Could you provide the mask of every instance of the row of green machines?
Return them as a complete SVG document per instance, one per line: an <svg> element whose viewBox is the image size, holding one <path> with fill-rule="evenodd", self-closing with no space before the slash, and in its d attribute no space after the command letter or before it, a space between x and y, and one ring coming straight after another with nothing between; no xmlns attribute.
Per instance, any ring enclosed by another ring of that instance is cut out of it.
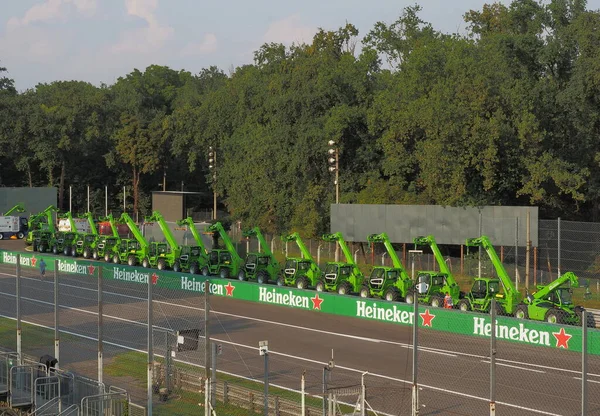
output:
<svg viewBox="0 0 600 416"><path fill-rule="evenodd" d="M356 294L364 298L374 297L391 301L416 302L442 308L446 295L452 298L452 307L465 311L489 312L494 300L497 314L514 316L523 319L543 320L554 323L580 324L583 308L572 303L572 289L580 285L575 273L567 272L549 284L538 286L535 293L523 296L515 287L488 237L482 236L465 240L467 247L480 247L487 252L498 277L475 277L470 291L462 292L437 245L433 235L414 238L415 248L430 247L438 265L438 271L418 271L414 279L408 274L385 233L368 235L367 241L373 244L383 244L391 260L392 266L374 266L367 277L359 269L341 233L324 234L322 241L337 243L344 257L344 261L327 262L323 268L317 264L298 233L282 236L285 243L295 243L301 253L301 257L287 257L283 265L279 264L258 227L244 232L244 237L258 239L259 251L247 253L244 260L237 252L233 243L220 222L209 225L201 232L190 217L176 223L189 228L196 245L179 245L161 214L155 210L144 222L158 224L167 242L148 242L132 218L126 212L116 219L112 215L98 220L110 223L111 235L100 235L90 212L80 217L89 219L90 232L77 232L70 212L57 217L71 221L71 232L55 231L51 214L57 210L50 206L43 212L30 218L29 231L26 241L35 251L101 260L108 262L198 274L254 281L260 284L276 283L277 285L337 293L344 295ZM123 238L118 231L117 224L126 224L133 238ZM207 250L201 237L203 233L213 236L213 249Z"/></svg>

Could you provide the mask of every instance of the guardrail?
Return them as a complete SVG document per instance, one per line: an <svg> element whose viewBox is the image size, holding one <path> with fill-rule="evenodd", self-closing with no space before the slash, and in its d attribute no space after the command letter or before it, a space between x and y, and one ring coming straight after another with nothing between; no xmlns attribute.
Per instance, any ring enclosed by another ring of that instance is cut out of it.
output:
<svg viewBox="0 0 600 416"><path fill-rule="evenodd" d="M209 291L211 295L308 310L319 313L373 320L408 326L413 325L414 318L414 306L409 304L328 293L225 279L149 269L44 255L45 259L52 258L57 262L46 260L47 271L53 271L55 267L62 273L70 273L97 278L101 267L103 278L141 284L151 283L158 287L175 290L203 293L205 280L210 280ZM553 324L498 316L496 330L497 339L544 347L573 351L581 351L581 327ZM489 315L461 311L419 306L419 313L416 318L420 326L429 329L469 336L490 337L491 324ZM16 265L18 253L22 267L36 267L37 261L36 254L16 252L2 251L0 263ZM600 330L591 329L588 333L588 354L600 355Z"/></svg>

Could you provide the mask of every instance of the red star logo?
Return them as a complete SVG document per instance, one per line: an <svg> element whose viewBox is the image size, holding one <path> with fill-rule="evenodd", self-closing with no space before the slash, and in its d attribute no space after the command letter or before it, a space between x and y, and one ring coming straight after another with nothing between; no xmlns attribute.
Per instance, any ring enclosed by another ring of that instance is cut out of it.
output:
<svg viewBox="0 0 600 416"><path fill-rule="evenodd" d="M34 267L36 266L37 260L35 256L32 256L30 262L31 260L31 266Z"/></svg>
<svg viewBox="0 0 600 416"><path fill-rule="evenodd" d="M320 298L318 293L314 296L316 297L311 298L311 300L313 304L313 309L316 310L321 310L321 305L323 302L325 300Z"/></svg>
<svg viewBox="0 0 600 416"><path fill-rule="evenodd" d="M559 332L555 333L553 331L553 335L556 339L556 346L557 348L561 348L568 349L568 342L571 337L572 339L572 335L566 334L564 328L561 328Z"/></svg>
<svg viewBox="0 0 600 416"><path fill-rule="evenodd" d="M93 275L96 268L94 265L89 265L88 268L88 273L91 275Z"/></svg>
<svg viewBox="0 0 600 416"><path fill-rule="evenodd" d="M232 285L231 282L227 282L229 283L225 286L226 292L226 296L232 296L233 298L233 292L235 288L236 287Z"/></svg>
<svg viewBox="0 0 600 416"><path fill-rule="evenodd" d="M153 273L151 276L152 280L152 284L155 285L157 284L159 277L156 273Z"/></svg>
<svg viewBox="0 0 600 416"><path fill-rule="evenodd" d="M423 320L422 325L422 326L426 327L424 326L432 327L432 321L435 317L435 315L430 314L429 309L428 309L423 313L419 314Z"/></svg>

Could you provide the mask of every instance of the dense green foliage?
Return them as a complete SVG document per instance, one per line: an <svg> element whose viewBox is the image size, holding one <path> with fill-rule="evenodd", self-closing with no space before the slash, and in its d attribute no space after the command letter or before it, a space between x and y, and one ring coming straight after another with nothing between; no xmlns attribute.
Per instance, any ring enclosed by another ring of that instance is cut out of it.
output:
<svg viewBox="0 0 600 416"><path fill-rule="evenodd" d="M109 184L116 200L119 187L127 184L135 198L133 210L148 210L148 194L166 177L169 188L211 192L208 146L217 148L217 190L219 199L231 216L270 232L296 230L311 237L327 227L329 207L335 197L332 173L328 172L327 153L329 139L339 143L341 203L397 203L453 205L539 205L544 216L597 220L600 207L600 12L588 11L584 0L515 0L508 6L496 3L465 13L468 29L464 35L442 33L419 18L419 6L407 7L393 24L379 23L362 39L351 23L335 31L319 31L310 44L293 45L265 44L255 54L254 64L238 67L228 75L213 66L196 74L155 66L123 76L114 85L97 87L81 82L53 82L18 94L0 67L0 137L3 186L59 186L59 203L64 205L64 189L72 184L81 195L87 184L98 190Z"/></svg>

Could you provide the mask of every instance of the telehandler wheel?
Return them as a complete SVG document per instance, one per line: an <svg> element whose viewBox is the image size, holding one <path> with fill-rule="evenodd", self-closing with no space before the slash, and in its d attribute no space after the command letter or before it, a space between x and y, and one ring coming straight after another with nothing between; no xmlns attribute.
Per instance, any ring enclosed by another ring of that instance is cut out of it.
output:
<svg viewBox="0 0 600 416"><path fill-rule="evenodd" d="M162 258L158 260L157 265L158 270L162 270L161 271L166 269L166 263L165 259L162 259Z"/></svg>
<svg viewBox="0 0 600 416"><path fill-rule="evenodd" d="M245 270L241 269L238 274L238 280L243 281L247 280L246 279L246 277Z"/></svg>
<svg viewBox="0 0 600 416"><path fill-rule="evenodd" d="M192 262L190 265L189 272L191 274L199 274L200 270L198 265L196 262Z"/></svg>
<svg viewBox="0 0 600 416"><path fill-rule="evenodd" d="M226 279L230 277L230 274L231 272L229 268L221 268L220 275L221 278Z"/></svg>
<svg viewBox="0 0 600 416"><path fill-rule="evenodd" d="M89 248L88 247L84 248L84 249L82 254L83 258L88 259L91 257L91 253Z"/></svg>
<svg viewBox="0 0 600 416"><path fill-rule="evenodd" d="M118 255L119 254L114 254L112 260L114 264L118 264L120 263L120 259Z"/></svg>
<svg viewBox="0 0 600 416"><path fill-rule="evenodd" d="M305 277L301 277L297 279L296 283L296 287L299 289L307 289L308 287L308 279Z"/></svg>
<svg viewBox="0 0 600 416"><path fill-rule="evenodd" d="M58 254L58 250L57 246L53 246L52 248L52 252L55 256L56 255Z"/></svg>
<svg viewBox="0 0 600 416"><path fill-rule="evenodd" d="M74 245L72 248L71 246L71 250L70 253L72 257L77 257L77 253L76 248Z"/></svg>
<svg viewBox="0 0 600 416"><path fill-rule="evenodd" d="M471 310L471 306L469 300L467 299L461 299L458 304L458 309L462 311L469 311Z"/></svg>
<svg viewBox="0 0 600 416"><path fill-rule="evenodd" d="M365 286L362 286L359 292L361 298L366 298L370 297L370 290L368 286L364 285Z"/></svg>
<svg viewBox="0 0 600 416"><path fill-rule="evenodd" d="M526 305L521 304L519 305L518 305L515 311L515 318L520 319L529 319L528 314L528 309Z"/></svg>
<svg viewBox="0 0 600 416"><path fill-rule="evenodd" d="M317 281L317 282L315 286L316 291L321 292L323 292L325 289L325 285L323 281L321 280Z"/></svg>
<svg viewBox="0 0 600 416"><path fill-rule="evenodd" d="M277 286L283 286L285 285L285 281L283 276L282 276L278 277L278 278L276 282Z"/></svg>
<svg viewBox="0 0 600 416"><path fill-rule="evenodd" d="M405 298L405 302L408 304L413 304L414 302L415 297L414 293L407 293L406 297Z"/></svg>
<svg viewBox="0 0 600 416"><path fill-rule="evenodd" d="M344 282L338 285L338 294L342 295L346 295L350 294L351 290L350 284L348 282Z"/></svg>
<svg viewBox="0 0 600 416"><path fill-rule="evenodd" d="M268 284L269 278L269 276L267 272L263 270L261 271L259 271L257 275L257 282L260 284Z"/></svg>
<svg viewBox="0 0 600 416"><path fill-rule="evenodd" d="M206 266L202 268L201 274L206 277L209 276L209 268Z"/></svg>
<svg viewBox="0 0 600 416"><path fill-rule="evenodd" d="M43 244L41 244L38 248L39 252L41 253L45 253L46 251L46 246Z"/></svg>
<svg viewBox="0 0 600 416"><path fill-rule="evenodd" d="M35 252L36 252L38 248L36 244L34 242L32 245L32 251Z"/></svg>
<svg viewBox="0 0 600 416"><path fill-rule="evenodd" d="M179 272L181 271L180 264L178 260L176 260L173 265L173 271L175 272ZM191 271L191 267L190 265L190 269Z"/></svg>
<svg viewBox="0 0 600 416"><path fill-rule="evenodd" d="M431 306L435 308L443 307L444 303L443 298L442 298L438 296L433 296L431 299Z"/></svg>
<svg viewBox="0 0 600 416"><path fill-rule="evenodd" d="M129 255L127 260L127 264L130 266L135 266L137 262L136 259L135 255ZM144 262L147 262L147 259L144 259ZM146 267L146 265L143 265L143 267Z"/></svg>
<svg viewBox="0 0 600 416"><path fill-rule="evenodd" d="M397 288L393 287L387 289L384 295L386 301L394 302L398 301L399 297L399 293Z"/></svg>
<svg viewBox="0 0 600 416"><path fill-rule="evenodd" d="M92 259L95 260L99 260L99 256L98 251L94 249L92 252Z"/></svg>
<svg viewBox="0 0 600 416"><path fill-rule="evenodd" d="M148 258L144 258L142 262L142 267L146 268L150 268L150 264ZM135 264L135 256L129 256L134 258L134 266Z"/></svg>
<svg viewBox="0 0 600 416"><path fill-rule="evenodd" d="M561 311L554 309L550 309L546 312L544 320L549 323L560 324L562 323L562 316Z"/></svg>

